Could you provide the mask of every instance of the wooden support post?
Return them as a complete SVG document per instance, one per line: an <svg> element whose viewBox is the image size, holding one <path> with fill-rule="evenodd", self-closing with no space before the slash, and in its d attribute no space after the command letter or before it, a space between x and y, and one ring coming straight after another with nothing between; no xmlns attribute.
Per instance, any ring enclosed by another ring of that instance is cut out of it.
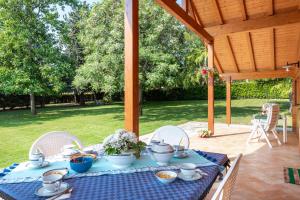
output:
<svg viewBox="0 0 300 200"><path fill-rule="evenodd" d="M231 78L229 77L226 81L226 122L228 125L228 127L231 123Z"/></svg>
<svg viewBox="0 0 300 200"><path fill-rule="evenodd" d="M293 132L297 133L297 123L298 125L297 118L297 109L298 111L297 107L298 103L297 101L298 91L297 87L299 80L297 79L293 79L292 86L292 128Z"/></svg>
<svg viewBox="0 0 300 200"><path fill-rule="evenodd" d="M124 32L125 36L125 86L124 85L125 93L125 129L134 132L138 137L139 133L139 80L138 76L139 54L138 47L139 49L139 41L138 39L139 35L138 30L139 32L138 25L138 0L126 0L125 3L125 23L124 21L125 28Z"/></svg>
<svg viewBox="0 0 300 200"><path fill-rule="evenodd" d="M209 71L208 74L208 130L211 131L211 134L214 134L214 76L213 72ZM214 51L213 44L209 44L207 45L208 53L208 67L209 69L213 69L214 63Z"/></svg>

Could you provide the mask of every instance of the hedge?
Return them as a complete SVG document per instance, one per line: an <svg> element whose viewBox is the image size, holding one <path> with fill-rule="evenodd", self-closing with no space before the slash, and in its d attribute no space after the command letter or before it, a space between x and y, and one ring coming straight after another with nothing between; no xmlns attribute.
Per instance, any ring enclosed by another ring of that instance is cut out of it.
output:
<svg viewBox="0 0 300 200"><path fill-rule="evenodd" d="M234 82L232 85L232 98L235 99L247 98L274 99L285 99L289 98L289 94L291 91L291 80L269 80L267 81ZM185 89L181 88L177 88L169 90L154 90L148 91L143 93L143 101L154 101L177 100L203 100L207 99L207 85L197 87ZM29 95L0 95L0 107L3 109L12 109L16 107L29 107ZM74 103L74 93L64 93L63 94L54 96L37 96L36 101L37 105L41 105L52 103ZM226 99L226 88L224 83L215 85L215 99ZM84 93L84 99L87 101L94 101L96 97L99 100L103 98L103 94L98 94L96 95L90 92ZM113 100L118 101L123 100L123 94L117 94L113 96Z"/></svg>
<svg viewBox="0 0 300 200"><path fill-rule="evenodd" d="M232 91L232 98L235 99L249 98L270 99L285 99L289 98L289 95L291 91L291 80L268 80L266 81L252 81L246 82L244 81L234 82L231 87ZM166 91L164 90L154 90L143 93L146 100L159 100L157 101L166 100L186 100L207 99L207 85L197 87L185 89L179 88ZM226 99L226 87L224 83L223 84L215 85L215 99Z"/></svg>

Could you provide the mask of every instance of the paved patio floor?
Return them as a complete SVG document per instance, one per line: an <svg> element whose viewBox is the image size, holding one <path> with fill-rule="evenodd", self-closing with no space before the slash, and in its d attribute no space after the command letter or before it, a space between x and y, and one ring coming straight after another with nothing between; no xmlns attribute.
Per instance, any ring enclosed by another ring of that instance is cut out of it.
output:
<svg viewBox="0 0 300 200"><path fill-rule="evenodd" d="M232 199L242 200L265 199L277 200L286 199L290 200L295 199L300 199L300 185L295 185L284 183L283 174L283 167L291 167L300 168L300 150L298 147L298 140L295 134L291 133L288 134L288 143L281 146L278 146L276 142L271 142L274 146L271 150L264 141L259 142L253 141L250 145L246 146L246 141L250 132L250 126L244 125L232 125L229 127L225 124L215 124L215 135L210 138L200 138L198 135L199 130L207 128L207 123L199 122L189 122L180 126L188 133L191 138L191 148L199 149L207 151L223 153L227 154L233 160L240 152L244 155L241 161L240 169ZM208 196L211 196L219 183L216 183ZM141 137L145 139L149 138L152 135L148 135ZM282 139L282 134L280 134L280 139Z"/></svg>

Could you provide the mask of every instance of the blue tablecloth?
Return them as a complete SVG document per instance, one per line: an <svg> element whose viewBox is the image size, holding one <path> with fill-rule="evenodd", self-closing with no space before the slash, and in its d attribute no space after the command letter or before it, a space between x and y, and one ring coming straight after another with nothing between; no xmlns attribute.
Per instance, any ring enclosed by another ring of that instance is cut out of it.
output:
<svg viewBox="0 0 300 200"><path fill-rule="evenodd" d="M219 173L219 166L199 167L208 174L208 175L199 180L190 182L186 182L178 179L171 184L165 185L159 182L155 177L152 171L127 174L105 175L89 177L83 177L66 180L73 188L71 199L78 200L89 200L96 199L119 200L132 199L136 200L157 199L201 199L205 197ZM37 199L42 199L34 195L35 190L41 186L41 182L37 181L38 182L23 183L1 184L0 187L0 197L12 197L12 199L32 200ZM219 165L223 165L229 161L226 155L213 153L203 152L198 151L198 153L214 161Z"/></svg>

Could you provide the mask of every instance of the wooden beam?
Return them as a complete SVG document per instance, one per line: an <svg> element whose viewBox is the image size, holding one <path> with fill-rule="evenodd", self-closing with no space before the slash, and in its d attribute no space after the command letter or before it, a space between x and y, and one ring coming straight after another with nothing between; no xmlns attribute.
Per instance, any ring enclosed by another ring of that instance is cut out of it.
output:
<svg viewBox="0 0 300 200"><path fill-rule="evenodd" d="M271 28L270 32L271 48L270 46L271 50L271 65L274 71L275 69L276 71L276 51L275 36L275 29L273 28Z"/></svg>
<svg viewBox="0 0 300 200"><path fill-rule="evenodd" d="M218 0L212 0L213 5L218 17L219 22L220 24L224 24L224 20L223 17L219 4Z"/></svg>
<svg viewBox="0 0 300 200"><path fill-rule="evenodd" d="M138 16L138 1L134 0L125 0L125 20L124 24L125 28L124 32L125 36L125 71L124 69L125 77L125 87L124 85L125 93L125 129L134 132L138 137L139 133L139 93L138 95L139 89L139 74L138 70L139 62L139 56L138 58L139 53L138 48L139 50L139 42L138 37L139 39Z"/></svg>
<svg viewBox="0 0 300 200"><path fill-rule="evenodd" d="M284 69L279 69L277 70L262 71L252 72L233 73L227 73L219 74L221 78L225 80L229 77L231 77L232 80L244 80L248 79L251 80L269 78L293 78L297 77L298 70L294 69L289 69L291 70L287 71Z"/></svg>
<svg viewBox="0 0 300 200"><path fill-rule="evenodd" d="M256 69L256 65L255 60L253 47L252 42L251 34L250 32L246 32L246 39L249 53L251 66L253 70L254 71L258 70Z"/></svg>
<svg viewBox="0 0 300 200"><path fill-rule="evenodd" d="M245 0L239 0L240 7L242 16L242 20L247 20L248 18L247 14L247 10L245 2Z"/></svg>
<svg viewBox="0 0 300 200"><path fill-rule="evenodd" d="M300 32L299 30L298 39L298 50L297 54L298 58L298 62L300 59Z"/></svg>
<svg viewBox="0 0 300 200"><path fill-rule="evenodd" d="M262 17L264 18L255 19L251 19L244 21L237 22L225 24L223 25L214 26L205 28L205 29L211 36L215 37L223 35L226 35L239 32L253 31L254 30L273 27L273 28L277 27L291 24L300 23L300 10L297 10L292 12L270 16Z"/></svg>
<svg viewBox="0 0 300 200"><path fill-rule="evenodd" d="M231 56L232 59L237 73L238 71L239 73L239 68L237 62L233 49L232 44L230 40L229 36L226 36L227 47L229 52L230 52Z"/></svg>
<svg viewBox="0 0 300 200"><path fill-rule="evenodd" d="M268 0L268 3L266 4L267 6L267 14L271 16L272 15L274 15L274 0Z"/></svg>
<svg viewBox="0 0 300 200"><path fill-rule="evenodd" d="M160 6L166 10L172 15L176 18L182 23L186 26L192 31L198 35L205 43L209 43L208 44L213 42L213 39L207 31L203 28L190 16L175 2L168 0L156 0L156 1Z"/></svg>
<svg viewBox="0 0 300 200"><path fill-rule="evenodd" d="M203 23L197 10L193 1L191 0L190 1L191 7L196 16L197 21L200 26L203 27Z"/></svg>
<svg viewBox="0 0 300 200"><path fill-rule="evenodd" d="M229 78L231 77L227 78L226 83L226 122L229 126L231 123L231 78Z"/></svg>
<svg viewBox="0 0 300 200"><path fill-rule="evenodd" d="M224 73L224 71L218 58L216 54L216 52L214 52L214 57L216 65L216 67L218 71L218 73Z"/></svg>
<svg viewBox="0 0 300 200"><path fill-rule="evenodd" d="M214 77L213 72L210 72L209 70L208 77L208 130L211 131L212 134L214 134ZM214 65L214 49L213 44L209 44L207 45L208 53L208 67L209 69L213 69Z"/></svg>

